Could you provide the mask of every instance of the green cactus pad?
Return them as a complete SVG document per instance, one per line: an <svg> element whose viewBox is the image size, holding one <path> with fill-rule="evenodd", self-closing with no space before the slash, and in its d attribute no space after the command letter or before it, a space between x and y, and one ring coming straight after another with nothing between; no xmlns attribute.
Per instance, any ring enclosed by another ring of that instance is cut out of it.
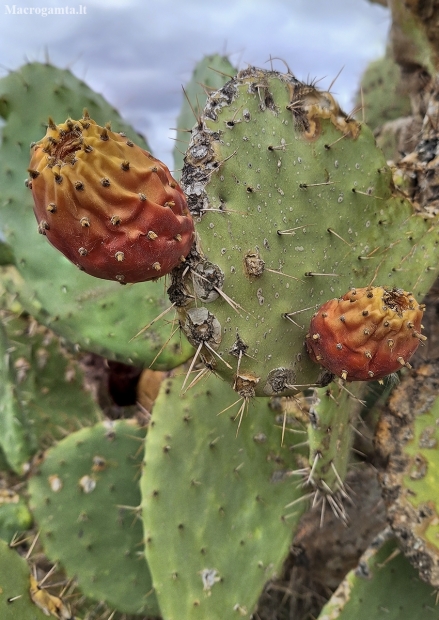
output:
<svg viewBox="0 0 439 620"><path fill-rule="evenodd" d="M405 378L391 396L387 409L380 421L377 432L377 441L381 452L388 460L386 470L381 479L390 524L398 538L404 552L419 572L421 578L435 587L439 587L439 496L438 492L439 464L438 450L439 434L439 400L437 396L439 388L439 372L436 364L426 364Z"/></svg>
<svg viewBox="0 0 439 620"><path fill-rule="evenodd" d="M193 71L190 81L184 87L185 91L181 110L177 120L177 141L173 151L174 159L174 177L179 178L184 162L184 153L189 143L190 135L190 131L196 120L195 115L201 115L205 105L208 93L219 89L233 76L237 73L237 69L233 66L227 56L216 54L206 56L197 63Z"/></svg>
<svg viewBox="0 0 439 620"><path fill-rule="evenodd" d="M437 248L439 237L436 220L415 211L411 204L394 190L390 171L369 129L343 114L331 95L299 82L290 74L248 68L210 97L199 128L194 127L182 179L201 242L186 265L177 271L169 291L170 299L179 306L180 322L190 342L200 349L200 356L240 393L244 377L246 394L265 395L290 394L304 385L326 385L329 376L308 358L303 344L312 313L325 301L344 294L352 287L364 287L372 283L403 288L421 299L432 285L438 271Z"/></svg>
<svg viewBox="0 0 439 620"><path fill-rule="evenodd" d="M17 494L11 491L2 489L0 492L0 538L10 542L18 532L23 532L31 528L33 519L25 501Z"/></svg>
<svg viewBox="0 0 439 620"><path fill-rule="evenodd" d="M5 541L0 540L0 617L4 620L47 620L47 615L35 605L30 596L30 571L27 563L25 559L18 555L18 553L9 547Z"/></svg>
<svg viewBox="0 0 439 620"><path fill-rule="evenodd" d="M23 315L19 316L7 311L0 311L0 328L4 333L2 360L5 366L0 403L3 413L0 417L0 444L12 468L21 474L24 465L37 450L47 448L55 441L84 425L90 425L98 421L102 415L90 392L85 388L83 373L73 356L64 349L55 334L32 319Z"/></svg>
<svg viewBox="0 0 439 620"><path fill-rule="evenodd" d="M119 361L148 365L153 361L173 333L168 321L157 323L139 338L131 342L134 336L168 307L162 283L143 283L133 286L126 286L123 291L118 283L101 281L82 273L38 234L31 193L24 185L29 164L29 146L32 141L38 141L45 133L49 114L60 123L70 116L79 118L86 106L92 117L102 124L111 120L113 131L123 131L143 148L147 148L145 140L123 121L115 109L67 70L62 70L48 64L30 63L0 80L0 116L5 120L0 151L0 208L1 232L5 241L13 250L16 265L23 279L8 282L11 288L19 293L21 301L29 312L75 345ZM165 369L179 364L190 356L192 350L186 343L182 346L176 333L156 361L156 368Z"/></svg>
<svg viewBox="0 0 439 620"><path fill-rule="evenodd" d="M353 440L353 427L362 405L361 398L367 389L367 383L358 382L346 389L342 384L332 383L325 388L318 388L314 390L314 397L309 414L308 435L310 452L309 456L311 469L310 483L324 495L339 492L339 501L332 504L340 517L344 519L343 498L348 496L343 484L347 473Z"/></svg>
<svg viewBox="0 0 439 620"><path fill-rule="evenodd" d="M222 382L212 375L181 395L183 377L176 377L165 381L155 404L147 440L145 465L141 481L143 518L145 533L145 551L164 620L225 620L250 616L265 582L279 572L305 504L300 477L291 475L296 466L295 442L303 442L304 434L287 433L282 447L282 423L278 426L270 412L267 399L255 399L246 405L243 399L236 401L236 394ZM241 406L246 406L242 421L238 430Z"/></svg>
<svg viewBox="0 0 439 620"><path fill-rule="evenodd" d="M401 77L401 69L388 53L384 58L373 61L366 69L361 79L361 89L357 97L357 105L365 108L357 114L360 119L364 116L368 125L372 130L376 130L386 122L411 114L410 98L405 90Z"/></svg>
<svg viewBox="0 0 439 620"><path fill-rule="evenodd" d="M101 600L125 613L147 613L159 615L148 567L142 553L142 525L136 510L140 503L139 479L145 431L128 421L119 420L113 423L102 423L72 434L47 451L44 462L29 482L30 506L41 529L41 537L45 551L49 557L62 563L68 575L77 577L79 587L88 596L96 600Z"/></svg>
<svg viewBox="0 0 439 620"><path fill-rule="evenodd" d="M435 605L435 593L430 586L420 581L414 569L400 552L394 539L388 539L388 531L383 531L362 556L356 569L350 571L319 615L317 620L397 620L434 620L437 616L437 609Z"/></svg>
<svg viewBox="0 0 439 620"><path fill-rule="evenodd" d="M16 380L16 373L11 356L10 345L6 332L0 320L0 374L2 378L0 385L0 445L10 467L18 473L23 473L24 464L30 459L32 454L36 449L36 444L32 433L29 419L18 395Z"/></svg>

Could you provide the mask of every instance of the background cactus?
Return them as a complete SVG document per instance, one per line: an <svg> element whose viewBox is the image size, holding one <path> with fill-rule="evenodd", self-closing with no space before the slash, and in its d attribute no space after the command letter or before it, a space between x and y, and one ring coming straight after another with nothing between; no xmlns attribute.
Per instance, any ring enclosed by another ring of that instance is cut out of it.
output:
<svg viewBox="0 0 439 620"><path fill-rule="evenodd" d="M398 549L388 530L384 530L374 541L361 558L357 568L349 572L345 579L322 610L317 620L344 620L369 618L371 613L378 620L386 618L410 618L414 620L426 618L426 614L434 616L435 610L431 603L434 592L431 587L421 582L415 571Z"/></svg>
<svg viewBox="0 0 439 620"><path fill-rule="evenodd" d="M147 565L142 554L142 531L138 507L140 503L139 480L144 432L133 423L121 420L113 423L103 423L71 434L48 451L43 462L34 473L29 485L30 505L40 526L43 543L48 556L55 561L60 561L71 577L75 576L82 591L95 600L104 600L117 609L125 613L158 615L159 611ZM116 574L123 575L123 579L117 579Z"/></svg>
<svg viewBox="0 0 439 620"><path fill-rule="evenodd" d="M31 575L29 567L25 559L21 557L15 550L10 548L4 540L0 540L0 607L1 617L5 620L14 620L18 618L25 620L47 620L47 616L32 600L30 595L31 581Z"/></svg>

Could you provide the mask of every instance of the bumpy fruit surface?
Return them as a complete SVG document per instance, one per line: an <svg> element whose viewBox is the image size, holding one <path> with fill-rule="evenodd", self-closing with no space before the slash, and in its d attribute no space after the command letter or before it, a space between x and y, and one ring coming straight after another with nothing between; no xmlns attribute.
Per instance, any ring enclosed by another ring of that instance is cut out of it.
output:
<svg viewBox="0 0 439 620"><path fill-rule="evenodd" d="M165 275L185 259L192 245L194 230L192 219L187 208L185 196L165 165L137 146L125 136L98 125L85 113L79 121L69 120L57 126L50 118L46 136L32 147L29 185L32 189L39 232L47 236L48 240L79 268L96 277L127 283L146 281Z"/></svg>
<svg viewBox="0 0 439 620"><path fill-rule="evenodd" d="M306 338L306 345L311 358L334 374L348 381L363 381L380 379L398 370L408 362L422 340L427 338L421 334L421 323L424 307L417 302L411 293L395 288L369 286L364 288L352 289L340 298L333 299L323 304L312 318L309 332Z"/></svg>

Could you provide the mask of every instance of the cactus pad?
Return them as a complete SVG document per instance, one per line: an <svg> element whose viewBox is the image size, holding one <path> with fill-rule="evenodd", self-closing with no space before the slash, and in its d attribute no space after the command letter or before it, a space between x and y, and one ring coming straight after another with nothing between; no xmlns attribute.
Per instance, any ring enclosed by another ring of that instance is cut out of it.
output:
<svg viewBox="0 0 439 620"><path fill-rule="evenodd" d="M193 241L193 224L183 192L170 174L168 168L148 152L137 146L123 134L113 132L107 127L98 126L85 111L82 119L75 121L68 119L64 124L56 125L50 118L46 136L32 147L28 186L32 189L39 232L47 236L48 240L78 267L93 276L128 283L150 280L165 275L186 258Z"/></svg>
<svg viewBox="0 0 439 620"><path fill-rule="evenodd" d="M47 620L47 615L37 607L31 598L30 592L31 584L31 574L26 560L20 556L17 552L10 548L6 542L0 539L0 617L4 620Z"/></svg>
<svg viewBox="0 0 439 620"><path fill-rule="evenodd" d="M389 539L389 530L384 530L372 543L362 556L357 567L348 573L320 614L317 620L381 620L419 620L434 619L436 615L434 603L434 591L419 579L414 569L400 552L394 539Z"/></svg>
<svg viewBox="0 0 439 620"><path fill-rule="evenodd" d="M122 420L114 423L104 423L73 433L46 452L45 460L29 482L30 506L41 529L41 536L45 551L51 559L60 560L70 577L76 575L80 589L88 596L97 600L105 600L108 604L125 613L142 613L159 614L147 566L142 553L142 527L136 510L140 503L138 480L145 431L130 422Z"/></svg>
<svg viewBox="0 0 439 620"><path fill-rule="evenodd" d="M243 413L244 402L236 401L236 394L211 374L181 396L182 376L164 381L152 414L152 425L148 431L142 480L142 512L145 530L145 551L164 618L168 620L227 620L241 617L249 618L264 583L279 571L306 503L299 476L292 476L298 452L294 447L295 437L302 443L304 431L287 433L282 446L282 422L278 427L269 409L267 399L255 399L249 403L248 412ZM237 418L243 417L240 427Z"/></svg>
<svg viewBox="0 0 439 620"><path fill-rule="evenodd" d="M421 341L427 338L421 334L421 323L424 306L417 303L412 294L399 289L384 287L367 287L360 289L353 289L341 297L325 302L312 317L309 332L306 337L307 348L311 358L337 376L349 381L364 381L381 379L406 365Z"/></svg>
<svg viewBox="0 0 439 620"><path fill-rule="evenodd" d="M200 357L239 392L258 395L292 394L306 384L326 385L329 373L318 368L308 356L304 343L311 316L321 304L353 287L367 287L377 280L385 286L412 291L416 297L423 298L436 277L438 232L435 219L415 209L393 186L391 172L369 129L343 113L331 94L299 82L292 74L248 68L210 97L200 123L193 129L181 181L200 238L186 265L175 269L169 297L179 308L181 327L199 351Z"/></svg>

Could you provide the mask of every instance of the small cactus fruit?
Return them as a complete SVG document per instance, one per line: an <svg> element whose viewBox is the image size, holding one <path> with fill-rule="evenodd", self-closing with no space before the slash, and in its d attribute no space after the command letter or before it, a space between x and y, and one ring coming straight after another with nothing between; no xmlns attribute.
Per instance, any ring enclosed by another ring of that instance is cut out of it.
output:
<svg viewBox="0 0 439 620"><path fill-rule="evenodd" d="M78 121L69 119L58 126L50 119L45 137L32 146L28 185L32 190L39 233L46 235L51 244L82 270L95 277L129 283L151 280L167 274L187 257L193 241L194 227L183 192L164 164L136 145L123 134L112 132L108 126L98 126L84 110L84 117Z"/></svg>
<svg viewBox="0 0 439 620"><path fill-rule="evenodd" d="M398 370L403 366L410 367L408 361L416 350L420 342L427 338L421 334L424 305L417 302L412 294L397 288L368 286L364 288L352 289L342 297L333 299L323 304L312 318L309 332L306 337L306 344L311 359L324 367L337 376L349 381L359 381L378 380Z"/></svg>

